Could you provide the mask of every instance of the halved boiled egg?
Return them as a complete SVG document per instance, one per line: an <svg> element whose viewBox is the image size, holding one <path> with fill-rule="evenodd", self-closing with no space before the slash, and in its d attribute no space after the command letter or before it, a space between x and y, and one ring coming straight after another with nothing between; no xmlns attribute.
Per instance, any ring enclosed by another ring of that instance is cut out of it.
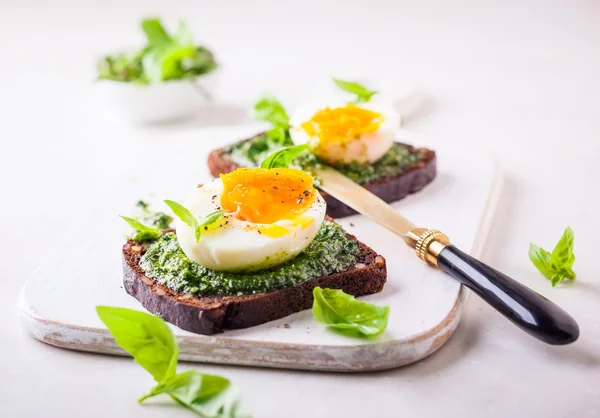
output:
<svg viewBox="0 0 600 418"><path fill-rule="evenodd" d="M272 169L254 168L241 168L197 188L185 205L200 221L208 214L221 209L228 211L217 222L202 228L200 240L196 242L194 230L179 219L176 226L178 240L182 249L191 260L212 270L229 271L253 271L267 268L285 262L303 251L316 236L324 220L326 208L325 202L313 185L313 177L300 170L281 168Z"/></svg>
<svg viewBox="0 0 600 418"><path fill-rule="evenodd" d="M400 124L400 117L391 105L371 102L358 104L347 104L328 106L310 106L299 110L291 120L290 134L295 144L308 143L309 149L321 159L330 164L351 164L364 165L375 162L388 152L392 145Z"/></svg>

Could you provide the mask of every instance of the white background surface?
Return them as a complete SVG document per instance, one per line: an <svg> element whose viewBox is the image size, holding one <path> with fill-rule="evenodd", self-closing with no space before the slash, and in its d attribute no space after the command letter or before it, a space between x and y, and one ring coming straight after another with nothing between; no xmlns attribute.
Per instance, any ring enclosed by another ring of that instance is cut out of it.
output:
<svg viewBox="0 0 600 418"><path fill-rule="evenodd" d="M21 330L15 305L20 286L56 244L64 229L74 224L113 181L132 170L150 170L147 155L168 151L168 136L201 126L207 119L168 127L136 129L111 122L94 106L93 61L99 53L140 41L136 21L143 15L184 16L192 23L199 38L215 49L222 64L218 96L230 105L228 112L213 110L213 123L240 122L240 114L265 88L275 92L291 108L308 98L332 92L329 76L367 79L393 98L420 84L434 97L431 106L406 125L420 142L433 146L443 143L489 148L503 164L510 176L483 259L561 304L579 320L583 337L569 347L547 347L524 334L473 296L469 299L465 317L451 341L430 359L404 369L368 375L334 375L212 366L201 369L230 377L241 389L257 417L336 417L340 416L417 417L457 416L524 417L600 416L600 279L592 251L597 247L600 165L600 6L595 1L531 2L269 1L154 2L80 1L0 2L0 110L2 231L0 275L1 354L0 415L10 417L177 417L189 414L172 406L138 406L134 400L152 384L147 374L130 360L62 351L32 340ZM567 224L575 229L577 283L554 289L534 269L526 257L529 241L551 248Z"/></svg>

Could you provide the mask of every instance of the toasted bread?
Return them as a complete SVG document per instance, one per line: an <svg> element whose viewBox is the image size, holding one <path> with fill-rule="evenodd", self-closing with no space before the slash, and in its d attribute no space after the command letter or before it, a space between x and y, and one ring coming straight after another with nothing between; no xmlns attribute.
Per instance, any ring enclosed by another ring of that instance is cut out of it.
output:
<svg viewBox="0 0 600 418"><path fill-rule="evenodd" d="M247 328L278 319L311 307L313 302L313 287L341 289L348 294L359 296L380 292L386 281L386 263L383 257L348 233L349 238L357 242L359 249L355 264L342 271L306 281L296 286L276 289L264 293L237 295L217 295L197 296L179 293L146 276L139 265L140 259L145 251L145 244L131 239L122 248L123 257L124 285L126 292L138 299L147 310L160 316L167 321L183 329L194 333L210 335L229 329Z"/></svg>

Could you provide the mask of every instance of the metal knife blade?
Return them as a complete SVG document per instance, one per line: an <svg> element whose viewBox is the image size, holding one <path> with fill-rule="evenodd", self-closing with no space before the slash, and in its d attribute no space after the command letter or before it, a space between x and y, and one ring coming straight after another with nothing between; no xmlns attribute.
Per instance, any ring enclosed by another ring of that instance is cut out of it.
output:
<svg viewBox="0 0 600 418"><path fill-rule="evenodd" d="M416 228L414 224L398 213L384 201L333 168L327 167L323 167L316 170L316 175L320 178L322 182L319 188L342 202L348 206L405 239L408 233Z"/></svg>

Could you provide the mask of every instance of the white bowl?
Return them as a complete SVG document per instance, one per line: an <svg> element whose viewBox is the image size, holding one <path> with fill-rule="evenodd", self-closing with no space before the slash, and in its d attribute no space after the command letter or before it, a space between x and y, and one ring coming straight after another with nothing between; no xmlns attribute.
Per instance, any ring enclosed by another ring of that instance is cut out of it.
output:
<svg viewBox="0 0 600 418"><path fill-rule="evenodd" d="M140 85L133 83L118 82L109 80L99 80L97 84L102 108L117 117L135 123L161 123L188 118L197 114L208 104L213 95L214 87L216 81L215 72L190 80L178 80L166 81L158 84Z"/></svg>

